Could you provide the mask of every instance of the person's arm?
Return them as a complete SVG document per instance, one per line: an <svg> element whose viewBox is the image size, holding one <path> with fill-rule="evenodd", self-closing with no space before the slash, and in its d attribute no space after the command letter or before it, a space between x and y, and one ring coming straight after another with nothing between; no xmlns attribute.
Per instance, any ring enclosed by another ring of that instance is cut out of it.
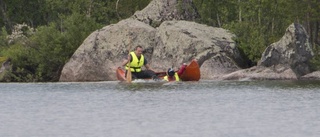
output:
<svg viewBox="0 0 320 137"><path fill-rule="evenodd" d="M150 66L148 63L147 59L144 58L144 66L145 66L147 70L151 70L151 71L155 72Z"/></svg>
<svg viewBox="0 0 320 137"><path fill-rule="evenodd" d="M177 73L179 77L181 76L186 69L186 65L187 67L186 63L183 63L183 64L180 68Z"/></svg>
<svg viewBox="0 0 320 137"><path fill-rule="evenodd" d="M152 70L150 71L156 72L148 65L150 64L145 64L145 66L147 70Z"/></svg>
<svg viewBox="0 0 320 137"><path fill-rule="evenodd" d="M124 59L120 67L124 67L128 62L128 60L126 59Z"/></svg>
<svg viewBox="0 0 320 137"><path fill-rule="evenodd" d="M145 57L144 59L144 65L148 71L149 70L156 72L150 67L150 65L148 63L148 61Z"/></svg>
<svg viewBox="0 0 320 137"><path fill-rule="evenodd" d="M128 58L126 60L125 58L121 65L121 68L123 65L123 67L127 65L129 63L129 59L131 62L131 55L128 55Z"/></svg>

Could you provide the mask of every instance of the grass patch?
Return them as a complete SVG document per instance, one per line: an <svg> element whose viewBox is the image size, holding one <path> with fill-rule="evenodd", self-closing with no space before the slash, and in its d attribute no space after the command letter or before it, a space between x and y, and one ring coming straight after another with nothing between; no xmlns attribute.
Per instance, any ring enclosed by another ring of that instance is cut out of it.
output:
<svg viewBox="0 0 320 137"><path fill-rule="evenodd" d="M0 65L3 65L1 64L7 60L7 57L0 57Z"/></svg>

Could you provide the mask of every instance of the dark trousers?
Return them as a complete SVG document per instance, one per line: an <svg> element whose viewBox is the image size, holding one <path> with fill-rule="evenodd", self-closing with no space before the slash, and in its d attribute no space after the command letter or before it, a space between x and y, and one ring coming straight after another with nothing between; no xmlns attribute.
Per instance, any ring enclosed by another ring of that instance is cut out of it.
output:
<svg viewBox="0 0 320 137"><path fill-rule="evenodd" d="M157 77L155 73L156 72L154 72L150 70L143 70L140 72L132 72L132 79L140 79L149 78L153 78Z"/></svg>

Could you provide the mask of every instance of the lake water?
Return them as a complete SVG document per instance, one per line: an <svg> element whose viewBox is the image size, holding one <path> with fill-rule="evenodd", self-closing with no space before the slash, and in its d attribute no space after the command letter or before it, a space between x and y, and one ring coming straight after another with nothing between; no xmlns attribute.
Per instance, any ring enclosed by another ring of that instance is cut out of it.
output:
<svg viewBox="0 0 320 137"><path fill-rule="evenodd" d="M111 82L62 83L0 83L0 137L7 137L216 137L318 137L320 133L320 81L213 81L158 83L152 82L125 84L127 83Z"/></svg>

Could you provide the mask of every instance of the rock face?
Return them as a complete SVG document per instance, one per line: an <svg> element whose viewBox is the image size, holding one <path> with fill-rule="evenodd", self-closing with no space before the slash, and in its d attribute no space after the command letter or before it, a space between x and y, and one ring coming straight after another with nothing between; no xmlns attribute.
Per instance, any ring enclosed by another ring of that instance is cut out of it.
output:
<svg viewBox="0 0 320 137"><path fill-rule="evenodd" d="M310 72L309 64L309 60L313 57L313 53L311 47L311 45L308 40L308 36L305 30L302 25L296 24L291 24L287 29L285 34L278 42L274 43L267 47L263 54L261 59L257 66L249 69L240 70L223 76L222 79L253 79L286 80L294 80L301 79L301 75L302 76ZM303 78L307 79L306 77Z"/></svg>
<svg viewBox="0 0 320 137"><path fill-rule="evenodd" d="M218 64L219 76L239 69L238 65L241 66L243 61L232 38L234 35L227 31L221 28L216 28L187 21L172 21L182 19L191 20L195 19L198 15L192 5L191 0L183 0L182 6L189 8L183 12L178 11L179 3L175 0L154 0L143 10L136 13L133 17L105 27L92 33L77 50L71 58L65 65L61 73L60 81L105 81L116 80L115 70L122 62L124 57L128 56L128 49L133 50L133 48L139 45L144 47L144 54L152 68L157 71L166 71L168 67L172 67L177 68L181 63L188 62L192 59L197 59L201 68L202 79L209 79L218 76L212 67ZM154 21L159 22L159 26L155 28L151 26Z"/></svg>
<svg viewBox="0 0 320 137"><path fill-rule="evenodd" d="M176 20L182 20L193 21L198 18L199 18L199 15L195 7L192 2L192 0L182 0L180 4L178 0L153 0L147 7L140 11L137 11L132 17L132 18L140 21L150 25L154 27L158 27L161 23L165 21Z"/></svg>
<svg viewBox="0 0 320 137"><path fill-rule="evenodd" d="M199 64L201 67L201 79L211 79L230 72L241 69L237 66L239 65L241 66L243 61L236 47L236 43L231 38L235 36L223 28L216 28L187 21L166 21L159 26L157 36L160 40L155 47L153 59L157 62L161 62L161 64L154 64L155 67L163 68L164 67L172 66L178 67L179 63L187 62L193 59L197 59ZM219 73L215 73L219 71Z"/></svg>

